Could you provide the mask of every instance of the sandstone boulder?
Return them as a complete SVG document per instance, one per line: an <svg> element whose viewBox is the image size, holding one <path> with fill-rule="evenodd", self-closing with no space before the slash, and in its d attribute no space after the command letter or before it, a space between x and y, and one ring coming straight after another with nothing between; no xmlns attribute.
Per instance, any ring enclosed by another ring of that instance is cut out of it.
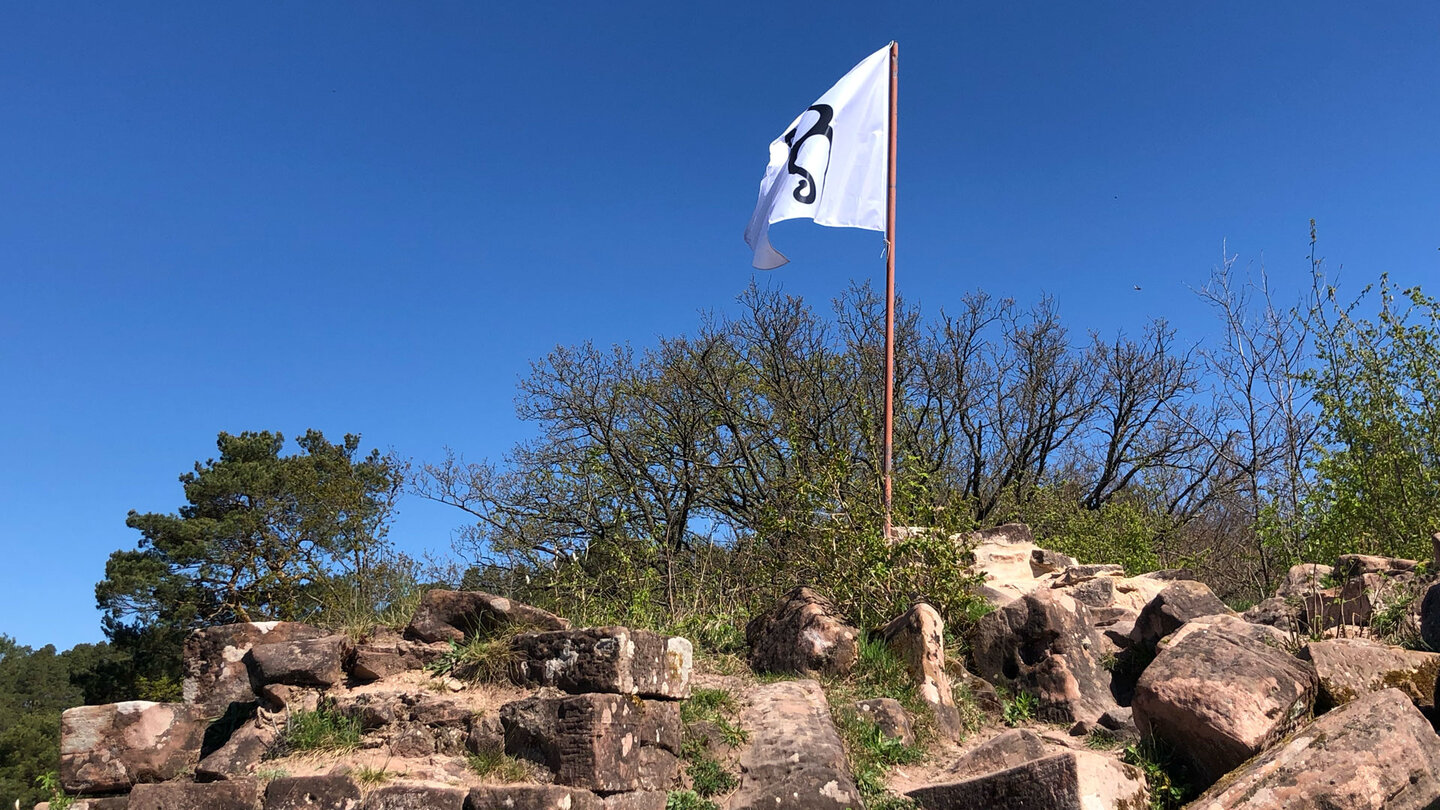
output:
<svg viewBox="0 0 1440 810"><path fill-rule="evenodd" d="M1367 694L1319 718L1226 777L1188 807L1198 810L1257 810L1275 808L1290 810L1382 810L1418 810L1440 806L1440 738L1406 695L1395 689Z"/></svg>
<svg viewBox="0 0 1440 810"><path fill-rule="evenodd" d="M636 695L649 698L683 699L689 697L694 649L688 640L644 630L633 630L623 627L599 627L517 635L512 645L516 658L513 674L515 683L557 687L571 693L597 692Z"/></svg>
<svg viewBox="0 0 1440 810"><path fill-rule="evenodd" d="M291 622L258 622L215 626L194 631L186 639L183 649L183 698L185 702L197 706L203 714L214 717L225 714L232 703L252 703L256 701L245 659L248 652L256 644L294 641L325 636L327 632L310 625Z"/></svg>
<svg viewBox="0 0 1440 810"><path fill-rule="evenodd" d="M1031 693L1039 699L1038 719L1069 724L1081 720L1094 723L1101 714L1117 706L1110 690L1110 675L1099 663L1100 636L1088 620L1088 609L1080 604L1068 608L1049 592L1042 591L1014 600L979 620L971 634L971 649L978 673L992 683Z"/></svg>
<svg viewBox="0 0 1440 810"><path fill-rule="evenodd" d="M1235 615L1204 583L1183 580L1169 583L1141 610L1132 634L1136 641L1147 646L1153 646L1161 639L1178 629L1187 622L1200 617L1220 614Z"/></svg>
<svg viewBox="0 0 1440 810"><path fill-rule="evenodd" d="M587 694L561 697L534 697L504 705L499 712L505 732L505 752L540 763L553 772L558 784L605 792L638 790L673 777L682 736L678 702L650 701L613 694ZM643 747L660 750L642 758Z"/></svg>
<svg viewBox="0 0 1440 810"><path fill-rule="evenodd" d="M1440 654L1415 651L1386 646L1366 639L1336 639L1309 643L1300 650L1299 657L1312 663L1316 670L1319 686L1318 710L1325 711L1349 702L1365 694L1396 687L1420 707L1433 707L1437 677L1440 673Z"/></svg>
<svg viewBox="0 0 1440 810"><path fill-rule="evenodd" d="M841 676L848 674L858 659L859 631L847 623L830 600L809 588L801 586L791 590L776 605L747 624L745 633L748 646L750 667L761 672L787 672Z"/></svg>
<svg viewBox="0 0 1440 810"><path fill-rule="evenodd" d="M60 745L60 778L62 787L69 793L107 793L122 792L139 783L160 782L174 778L196 763L208 723L193 707L183 704L131 701L115 704L76 707L63 712Z"/></svg>
<svg viewBox="0 0 1440 810"><path fill-rule="evenodd" d="M211 783L176 782L137 785L130 795L127 810L255 810L260 804L260 786L254 779Z"/></svg>
<svg viewBox="0 0 1440 810"><path fill-rule="evenodd" d="M470 635L492 632L502 627L518 627L545 630L561 630L569 628L569 622L547 611L502 597L478 591L449 591L436 589L426 593L405 631L406 637L426 642L461 641Z"/></svg>
<svg viewBox="0 0 1440 810"><path fill-rule="evenodd" d="M272 780L266 785L264 799L263 810L355 810L360 806L361 794L357 786L349 777L342 775L327 775L329 776L283 777Z"/></svg>
<svg viewBox="0 0 1440 810"><path fill-rule="evenodd" d="M604 810L608 805L592 792L580 788L555 785L495 785L471 788L464 804L465 810ZM621 793L616 796L637 795ZM660 807L664 807L663 794Z"/></svg>
<svg viewBox="0 0 1440 810"><path fill-rule="evenodd" d="M1245 638L1281 651L1288 650L1292 640L1292 636L1272 626L1248 622L1242 618L1231 613L1223 613L1198 617L1187 622L1160 642L1159 647L1172 646L1192 634L1204 630L1217 631L1231 638Z"/></svg>
<svg viewBox="0 0 1440 810"><path fill-rule="evenodd" d="M461 788L437 785L408 784L381 787L369 793L364 799L361 805L362 810L464 810L468 791Z"/></svg>
<svg viewBox="0 0 1440 810"><path fill-rule="evenodd" d="M874 723L887 738L898 740L907 746L915 743L915 736L910 715L897 700L890 698L878 698L858 701L853 705L858 715Z"/></svg>
<svg viewBox="0 0 1440 810"><path fill-rule="evenodd" d="M751 745L741 754L741 783L728 804L729 810L842 810L859 810L864 806L849 770L842 742L832 723L824 692L815 680L798 680L762 685L750 695L750 704L743 712L739 723L751 733Z"/></svg>
<svg viewBox="0 0 1440 810"><path fill-rule="evenodd" d="M253 668L254 681L264 685L279 684L294 686L327 688L340 682L344 676L343 663L348 651L348 641L344 635L330 635L318 638L255 644L249 652L249 661Z"/></svg>
<svg viewBox="0 0 1440 810"><path fill-rule="evenodd" d="M1063 751L958 782L926 786L910 791L907 795L927 810L998 810L1002 808L1044 808L1048 810L1139 810L1148 806L1148 790L1143 773L1138 769L1105 756L1087 751Z"/></svg>
<svg viewBox="0 0 1440 810"><path fill-rule="evenodd" d="M887 644L905 663L915 681L920 698L930 707L940 732L958 741L964 732L963 724L954 699L951 682L945 670L944 622L938 611L928 603L918 602L906 612L884 626L880 631Z"/></svg>
<svg viewBox="0 0 1440 810"><path fill-rule="evenodd" d="M1283 598L1273 597L1261 601L1245 611L1241 615L1244 620L1251 623L1273 627L1285 633L1299 634L1301 625L1296 607Z"/></svg>
<svg viewBox="0 0 1440 810"><path fill-rule="evenodd" d="M1278 649L1243 637L1233 637L1222 628L1207 628L1193 632L1174 644L1166 644L1138 680L1131 708L1140 733L1161 739L1193 764L1207 785L1310 719L1316 692L1314 668Z"/></svg>
<svg viewBox="0 0 1440 810"><path fill-rule="evenodd" d="M1010 729L982 743L956 760L941 774L944 782L957 782L986 774L1005 770L1053 754L1062 749L1047 743L1037 734L1027 729Z"/></svg>
<svg viewBox="0 0 1440 810"><path fill-rule="evenodd" d="M422 669L436 660L446 652L447 646L443 643L432 644L404 639L401 635L389 630L381 630L355 644L346 665L347 671L358 681L367 682L389 677L403 672Z"/></svg>
<svg viewBox="0 0 1440 810"><path fill-rule="evenodd" d="M278 737L278 727L272 724L264 724L251 720L238 727L219 748L204 755L194 769L196 781L204 782L245 778L254 775L261 761Z"/></svg>
<svg viewBox="0 0 1440 810"><path fill-rule="evenodd" d="M603 799L603 810L666 810L668 803L668 794L663 791L638 791L625 793L613 794Z"/></svg>
<svg viewBox="0 0 1440 810"><path fill-rule="evenodd" d="M1288 571L1285 579L1277 590L1276 596L1280 598L1295 597L1302 597L1310 593L1317 592L1327 587L1333 576L1334 570L1332 566L1308 563L1293 565Z"/></svg>

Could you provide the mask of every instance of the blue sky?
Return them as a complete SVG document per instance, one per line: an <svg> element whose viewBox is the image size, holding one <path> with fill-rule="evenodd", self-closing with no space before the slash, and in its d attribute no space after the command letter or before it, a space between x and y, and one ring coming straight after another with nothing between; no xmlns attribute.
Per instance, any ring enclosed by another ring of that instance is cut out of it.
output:
<svg viewBox="0 0 1440 810"><path fill-rule="evenodd" d="M1168 316L1188 341L1204 340L1210 323L1191 291L1220 259L1222 242L1286 291L1306 284L1307 220L1318 219L1326 263L1356 287L1388 270L1400 283L1440 284L1440 8L1430 3L1090 3L564 4L311 2L281 5L0 3L0 631L32 645L100 640L92 591L110 551L135 545L126 510L173 511L183 500L176 476L212 453L218 430L362 432L365 444L426 460L450 446L472 458L497 456L528 431L513 415L514 382L550 347L582 341L644 343L693 328L702 309L726 310L753 275L740 236L752 207L770 139L854 64L893 38L901 42L898 287L933 310L977 287L1026 302L1051 293L1074 330L1137 330L1149 316ZM761 279L823 303L853 279L881 279L880 236L789 221L771 234L793 263ZM391 535L404 550L445 552L460 513L406 498Z"/></svg>

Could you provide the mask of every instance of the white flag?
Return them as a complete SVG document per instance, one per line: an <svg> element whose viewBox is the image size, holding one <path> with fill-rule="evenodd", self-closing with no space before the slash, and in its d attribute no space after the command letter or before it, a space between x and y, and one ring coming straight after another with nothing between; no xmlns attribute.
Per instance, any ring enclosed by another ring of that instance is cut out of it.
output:
<svg viewBox="0 0 1440 810"><path fill-rule="evenodd" d="M810 218L820 225L885 231L887 159L889 131L889 45L859 63L796 119L769 147L770 160L761 184L757 205L745 232L745 241L754 251L754 267L767 270L784 265L789 260L772 247L768 238L769 224L793 218Z"/></svg>

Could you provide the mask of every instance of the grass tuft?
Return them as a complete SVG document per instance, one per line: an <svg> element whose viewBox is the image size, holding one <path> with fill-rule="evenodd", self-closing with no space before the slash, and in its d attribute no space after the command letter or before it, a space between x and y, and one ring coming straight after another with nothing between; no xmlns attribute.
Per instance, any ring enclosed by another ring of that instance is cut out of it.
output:
<svg viewBox="0 0 1440 810"><path fill-rule="evenodd" d="M479 753L470 754L467 758L467 766L473 773L497 782L506 783L538 782L537 766L527 761L515 758L498 751L483 751Z"/></svg>
<svg viewBox="0 0 1440 810"><path fill-rule="evenodd" d="M666 805L666 810L719 810L719 805L710 800L703 798L694 791L672 791L667 794Z"/></svg>
<svg viewBox="0 0 1440 810"><path fill-rule="evenodd" d="M345 716L329 706L322 705L314 711L302 711L291 714L282 733L270 753L271 758L293 753L310 752L349 752L358 748L361 740L361 727L358 719Z"/></svg>

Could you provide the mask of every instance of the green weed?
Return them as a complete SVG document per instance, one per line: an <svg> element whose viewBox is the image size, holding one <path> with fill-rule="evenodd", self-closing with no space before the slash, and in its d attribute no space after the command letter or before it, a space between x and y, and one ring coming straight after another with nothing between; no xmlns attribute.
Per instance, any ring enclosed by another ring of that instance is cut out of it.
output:
<svg viewBox="0 0 1440 810"><path fill-rule="evenodd" d="M666 810L719 810L718 804L702 797L694 791L672 791L667 794L666 805Z"/></svg>
<svg viewBox="0 0 1440 810"><path fill-rule="evenodd" d="M1002 700L1002 719L1007 726L1014 727L1034 720L1039 706L1039 699L1031 693L1021 691L1016 693L1012 697Z"/></svg>
<svg viewBox="0 0 1440 810"><path fill-rule="evenodd" d="M376 768L363 765L351 774L354 780L363 786L381 786L391 780L391 774L384 768Z"/></svg>
<svg viewBox="0 0 1440 810"><path fill-rule="evenodd" d="M58 772L48 772L36 778L35 783L41 790L49 794L46 800L53 810L68 810L74 801L74 797L65 794L61 786ZM15 807L19 807L18 800Z"/></svg>
<svg viewBox="0 0 1440 810"><path fill-rule="evenodd" d="M1171 751L1155 740L1146 740L1139 743L1126 746L1123 752L1122 761L1139 768L1143 771L1150 789L1150 810L1178 810L1199 792L1193 788L1188 772Z"/></svg>
<svg viewBox="0 0 1440 810"><path fill-rule="evenodd" d="M322 705L314 711L292 713L279 739L271 751L271 757L302 752L347 752L357 749L361 740L361 727L358 719L345 716L332 708Z"/></svg>
<svg viewBox="0 0 1440 810"><path fill-rule="evenodd" d="M535 766L528 762L507 755L500 751L484 751L467 756L467 767L475 774L505 783L536 781Z"/></svg>

